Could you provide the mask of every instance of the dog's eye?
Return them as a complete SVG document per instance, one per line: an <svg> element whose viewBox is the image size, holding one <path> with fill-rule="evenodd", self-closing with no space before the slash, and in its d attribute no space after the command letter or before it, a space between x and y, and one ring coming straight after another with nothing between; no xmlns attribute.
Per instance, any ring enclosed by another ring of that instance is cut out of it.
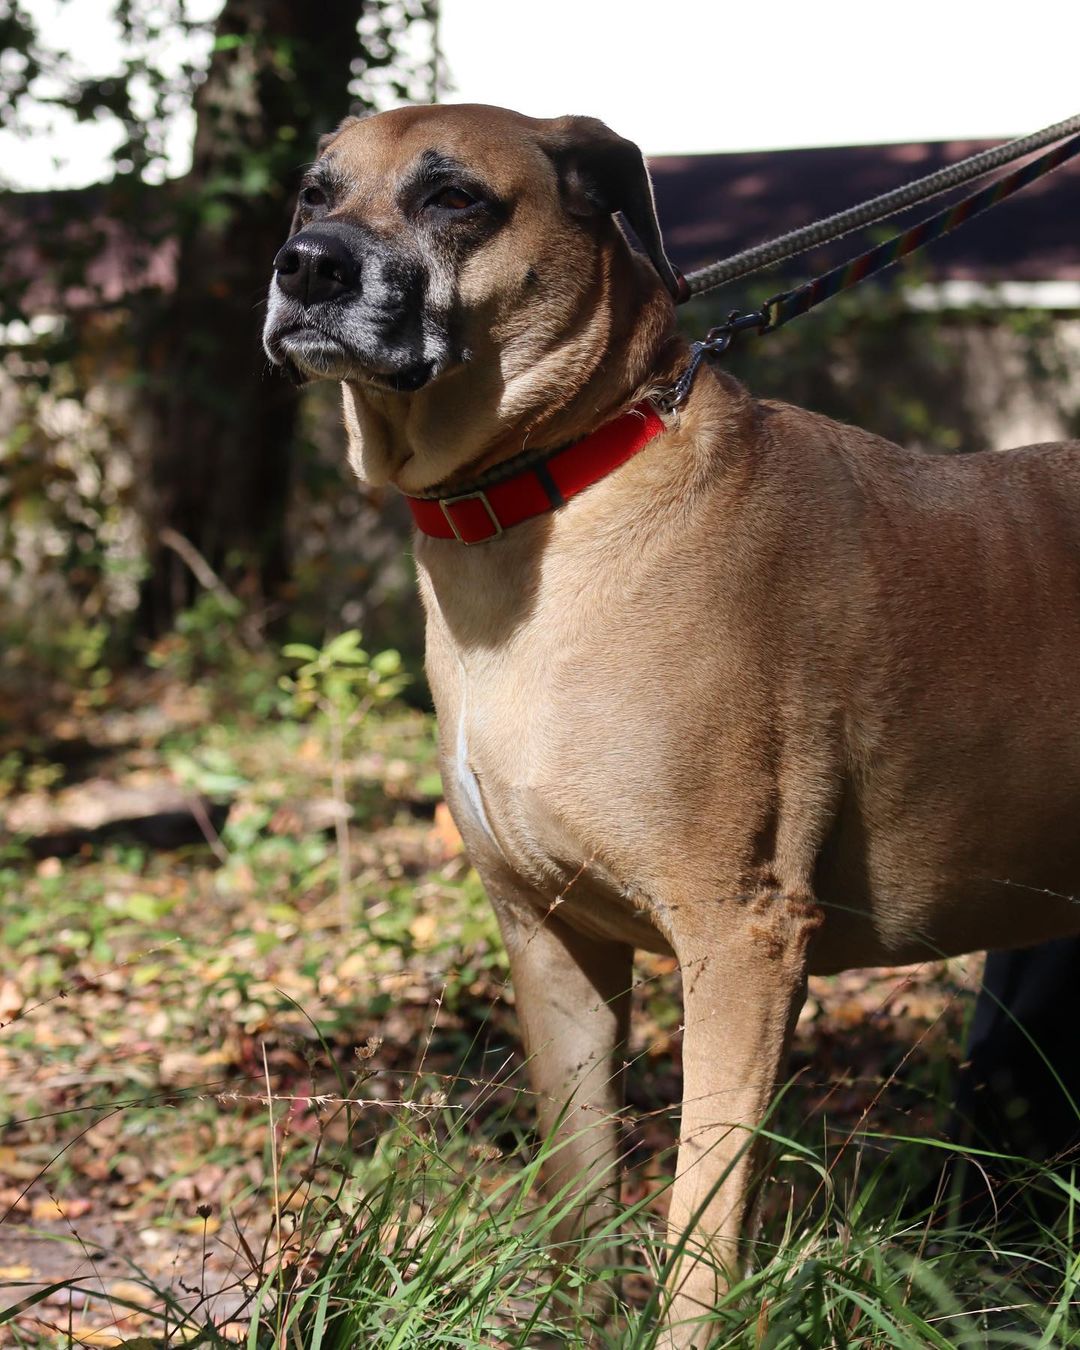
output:
<svg viewBox="0 0 1080 1350"><path fill-rule="evenodd" d="M477 199L465 190L456 186L449 186L441 189L428 199L426 206L453 212L465 210L476 204Z"/></svg>
<svg viewBox="0 0 1080 1350"><path fill-rule="evenodd" d="M310 183L300 191L300 204L311 211L327 204L327 195L321 187Z"/></svg>

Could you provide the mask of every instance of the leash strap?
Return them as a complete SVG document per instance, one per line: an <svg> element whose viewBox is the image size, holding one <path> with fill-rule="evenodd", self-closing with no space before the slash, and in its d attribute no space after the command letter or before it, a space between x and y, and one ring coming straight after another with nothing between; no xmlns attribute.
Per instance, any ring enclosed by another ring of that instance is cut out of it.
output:
<svg viewBox="0 0 1080 1350"><path fill-rule="evenodd" d="M846 210L804 226L697 270L681 280L676 303L783 260L876 222L1028 156L1080 132L1080 114L1028 135L987 149Z"/></svg>
<svg viewBox="0 0 1080 1350"><path fill-rule="evenodd" d="M1080 154L1080 134L956 204L928 218L889 240L801 286L773 297L764 306L765 323L759 326L760 332L773 329L808 311L829 298L855 285L955 229Z"/></svg>
<svg viewBox="0 0 1080 1350"><path fill-rule="evenodd" d="M970 220L1080 154L1080 135L1076 135L1043 155L956 204L933 215L861 255L800 286L769 298L760 311L732 311L726 322L710 329L703 341L692 343L690 362L675 383L656 397L656 404L667 413L676 409L688 399L698 369L704 360L722 355L742 331L770 332L838 294L854 286Z"/></svg>
<svg viewBox="0 0 1080 1350"><path fill-rule="evenodd" d="M633 457L662 431L665 425L650 402L642 402L580 441L536 459L518 471L491 481L480 480L475 488L451 496L426 498L405 496L417 528L431 537L457 540L466 545L486 542L500 536L506 529L558 507Z"/></svg>

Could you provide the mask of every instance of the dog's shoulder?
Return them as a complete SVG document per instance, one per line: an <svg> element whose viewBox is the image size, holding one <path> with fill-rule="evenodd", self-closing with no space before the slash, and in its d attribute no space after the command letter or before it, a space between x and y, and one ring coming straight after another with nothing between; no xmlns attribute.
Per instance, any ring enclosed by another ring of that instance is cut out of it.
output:
<svg viewBox="0 0 1080 1350"><path fill-rule="evenodd" d="M793 404L771 399L753 399L755 422L770 441L791 440L798 443L819 445L824 449L840 449L846 452L887 456L905 456L911 453L882 436L859 427Z"/></svg>
<svg viewBox="0 0 1080 1350"><path fill-rule="evenodd" d="M753 419L759 461L765 469L776 468L790 484L808 477L823 491L828 483L841 481L853 485L908 472L922 456L874 433L798 406L774 400L753 400Z"/></svg>

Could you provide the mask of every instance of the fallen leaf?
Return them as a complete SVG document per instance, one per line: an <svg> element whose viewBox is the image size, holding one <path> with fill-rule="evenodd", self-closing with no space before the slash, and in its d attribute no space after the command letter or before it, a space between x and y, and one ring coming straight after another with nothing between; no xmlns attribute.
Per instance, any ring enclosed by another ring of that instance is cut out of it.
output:
<svg viewBox="0 0 1080 1350"><path fill-rule="evenodd" d="M171 1227L174 1231L187 1233L212 1235L219 1231L221 1224L220 1219L212 1217L205 1219L198 1217L191 1217L172 1223Z"/></svg>
<svg viewBox="0 0 1080 1350"><path fill-rule="evenodd" d="M34 1198L31 1204L31 1217L38 1221L54 1220L58 1218L74 1219L83 1216L93 1208L93 1202L84 1198L74 1198L70 1200L58 1200L50 1196L43 1196Z"/></svg>
<svg viewBox="0 0 1080 1350"><path fill-rule="evenodd" d="M151 1307L160 1300L160 1295L152 1289L130 1280L119 1280L109 1284L109 1296L129 1303L133 1303L143 1307Z"/></svg>
<svg viewBox="0 0 1080 1350"><path fill-rule="evenodd" d="M434 941L439 930L439 921L436 915L429 913L422 913L413 918L409 925L409 930L418 948L424 948L430 946Z"/></svg>
<svg viewBox="0 0 1080 1350"><path fill-rule="evenodd" d="M0 981L0 1022L6 1021L14 1017L22 1009L24 1002L24 994L19 985L11 978Z"/></svg>
<svg viewBox="0 0 1080 1350"><path fill-rule="evenodd" d="M842 1002L836 1003L828 1010L832 1020L841 1027L848 1028L853 1027L863 1021L867 1014L868 1009L856 999L848 999Z"/></svg>
<svg viewBox="0 0 1080 1350"><path fill-rule="evenodd" d="M0 1215L9 1211L17 1213L28 1213L31 1207L28 1199L20 1188L10 1187L0 1188Z"/></svg>
<svg viewBox="0 0 1080 1350"><path fill-rule="evenodd" d="M440 850L444 859L448 861L462 852L464 848L463 841L450 812L449 808L445 802L440 802L435 806L434 823L431 830L431 836Z"/></svg>

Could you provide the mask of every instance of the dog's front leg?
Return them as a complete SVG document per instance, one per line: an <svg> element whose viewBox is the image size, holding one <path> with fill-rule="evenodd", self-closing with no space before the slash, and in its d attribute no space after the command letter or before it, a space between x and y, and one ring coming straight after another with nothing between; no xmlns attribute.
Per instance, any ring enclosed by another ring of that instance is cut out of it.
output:
<svg viewBox="0 0 1080 1350"><path fill-rule="evenodd" d="M678 949L684 984L684 1084L679 1149L669 1217L668 1240L672 1256L666 1282L670 1301L662 1344L680 1350L709 1344L709 1329L699 1321L712 1309L731 1276L738 1276L745 1262L761 1152L755 1132L769 1110L806 987L805 954L807 939L819 920L810 905L778 897L739 904L710 916L717 929L683 934Z"/></svg>
<svg viewBox="0 0 1080 1350"><path fill-rule="evenodd" d="M612 1218L618 1186L619 1140L618 1116L623 1106L623 1057L629 1017L633 948L624 944L585 936L536 904L536 898L502 884L488 885L509 955L516 1003L541 1130L553 1147L543 1174L545 1192L552 1197L568 1186L575 1198L554 1231L568 1258L576 1254L585 1235ZM617 1244L591 1250L589 1264L597 1266L617 1257Z"/></svg>

